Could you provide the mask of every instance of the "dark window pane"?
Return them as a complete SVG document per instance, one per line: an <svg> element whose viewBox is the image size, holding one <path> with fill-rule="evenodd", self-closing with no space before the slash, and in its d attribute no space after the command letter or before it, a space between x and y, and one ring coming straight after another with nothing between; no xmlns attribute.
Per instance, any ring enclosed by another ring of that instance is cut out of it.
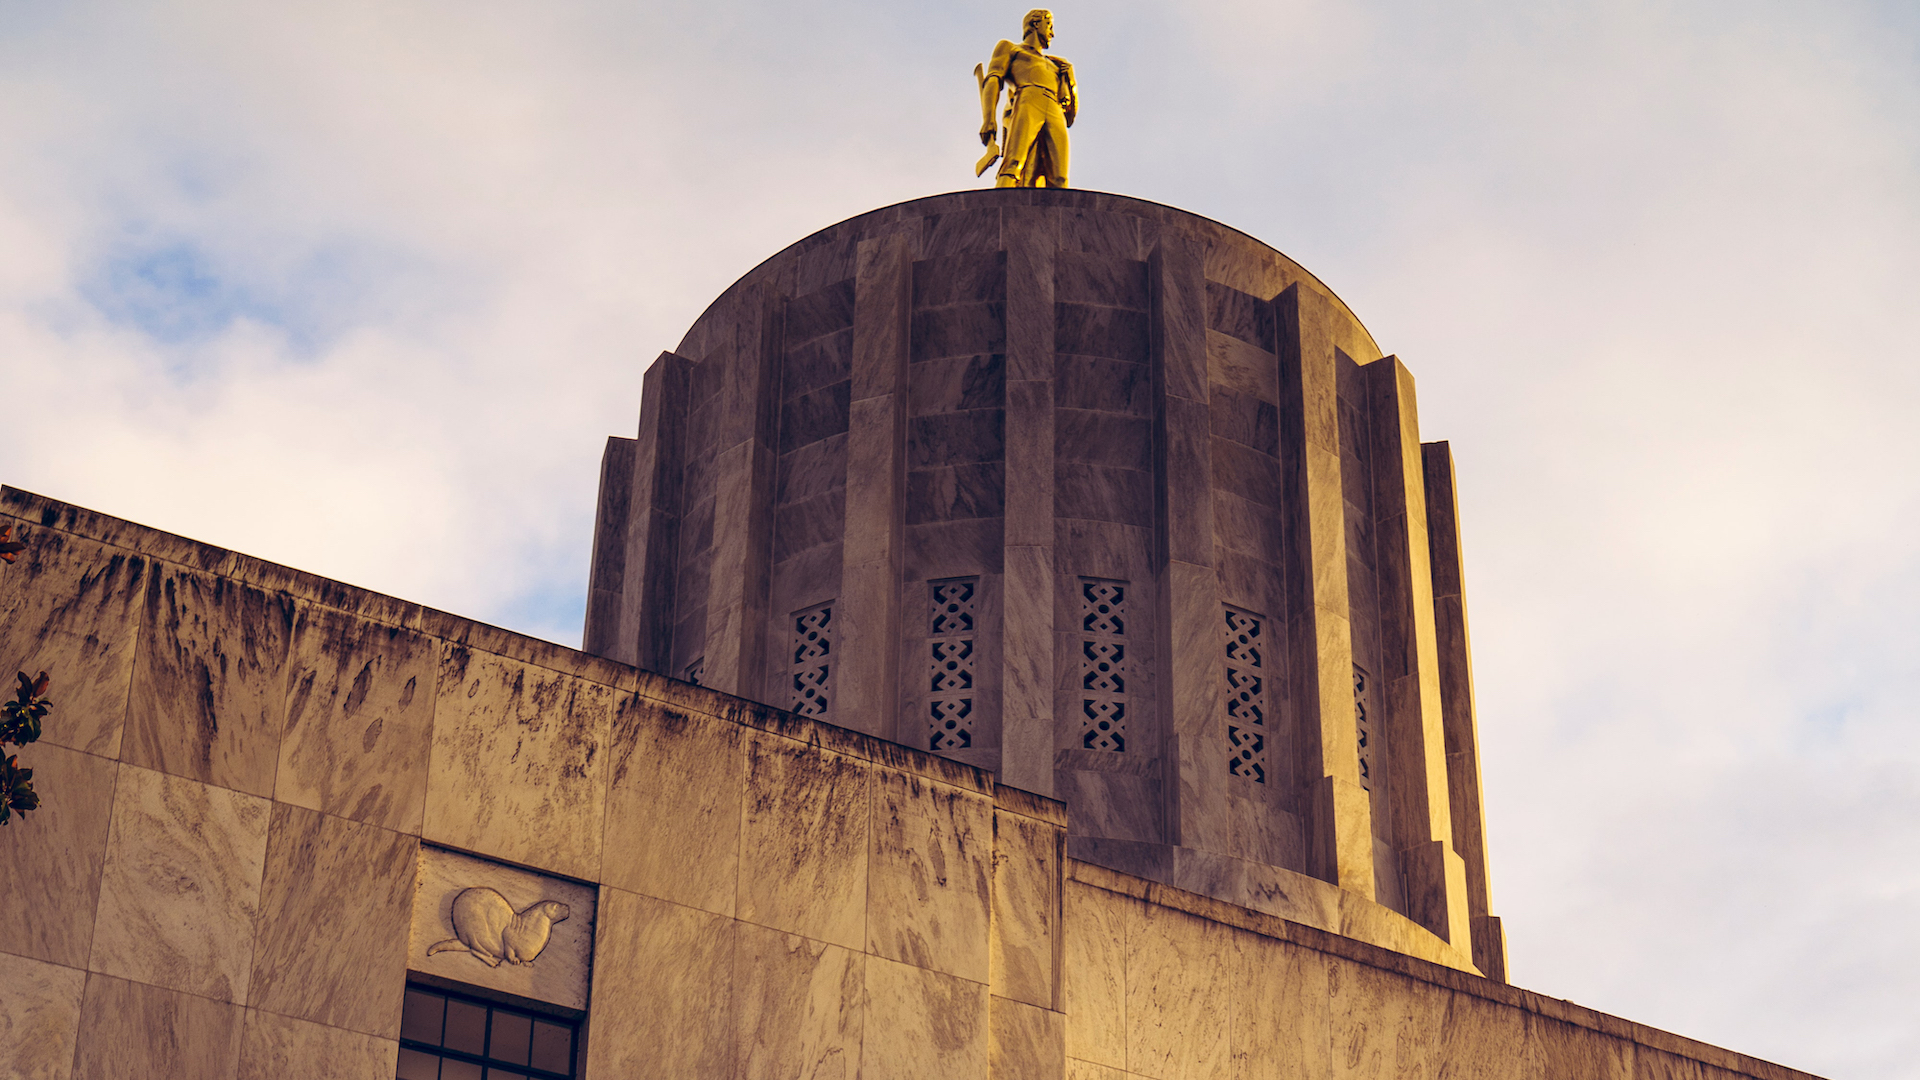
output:
<svg viewBox="0 0 1920 1080"><path fill-rule="evenodd" d="M517 1071L503 1070L496 1068L490 1068L487 1073L487 1080L528 1080L526 1074Z"/></svg>
<svg viewBox="0 0 1920 1080"><path fill-rule="evenodd" d="M543 1021L535 1021L533 1033L531 1064L536 1068L553 1072L568 1073L572 1068L572 1032L568 1027Z"/></svg>
<svg viewBox="0 0 1920 1080"><path fill-rule="evenodd" d="M493 1018L491 1040L488 1056L493 1059L523 1065L528 1063L531 1017L495 1010Z"/></svg>
<svg viewBox="0 0 1920 1080"><path fill-rule="evenodd" d="M409 987L405 994L401 1038L439 1045L441 1039L445 999L439 995Z"/></svg>
<svg viewBox="0 0 1920 1080"><path fill-rule="evenodd" d="M397 1076L398 1080L437 1080L440 1060L433 1055L403 1048L399 1052Z"/></svg>
<svg viewBox="0 0 1920 1080"><path fill-rule="evenodd" d="M441 1080L482 1080L482 1066L448 1059L442 1062Z"/></svg>
<svg viewBox="0 0 1920 1080"><path fill-rule="evenodd" d="M485 1049L486 1020L488 1011L485 1007L464 1001L448 999L447 1006L444 1047L477 1055L483 1054ZM473 1080L480 1080L476 1071Z"/></svg>

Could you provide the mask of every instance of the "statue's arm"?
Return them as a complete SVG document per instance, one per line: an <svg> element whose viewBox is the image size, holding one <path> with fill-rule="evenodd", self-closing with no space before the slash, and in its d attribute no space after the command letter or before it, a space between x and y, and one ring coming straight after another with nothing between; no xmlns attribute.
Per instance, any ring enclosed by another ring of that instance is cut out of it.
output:
<svg viewBox="0 0 1920 1080"><path fill-rule="evenodd" d="M1010 41L1002 40L996 45L992 57L986 66L980 88L982 111L981 140L983 145L990 144L998 132L996 109L1002 85L1007 76L1014 46Z"/></svg>
<svg viewBox="0 0 1920 1080"><path fill-rule="evenodd" d="M1071 127L1077 114L1078 104L1078 96L1077 85L1072 64L1064 59L1056 56L1050 56L1060 72L1061 94L1061 102L1067 126Z"/></svg>

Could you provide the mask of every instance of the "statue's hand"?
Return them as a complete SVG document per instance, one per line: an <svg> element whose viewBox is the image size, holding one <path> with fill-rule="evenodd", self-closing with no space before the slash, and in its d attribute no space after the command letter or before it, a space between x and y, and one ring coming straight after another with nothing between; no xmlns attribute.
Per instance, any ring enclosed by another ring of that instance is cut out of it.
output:
<svg viewBox="0 0 1920 1080"><path fill-rule="evenodd" d="M985 121L980 130L980 139L983 146L991 145L998 131L997 125L991 121Z"/></svg>

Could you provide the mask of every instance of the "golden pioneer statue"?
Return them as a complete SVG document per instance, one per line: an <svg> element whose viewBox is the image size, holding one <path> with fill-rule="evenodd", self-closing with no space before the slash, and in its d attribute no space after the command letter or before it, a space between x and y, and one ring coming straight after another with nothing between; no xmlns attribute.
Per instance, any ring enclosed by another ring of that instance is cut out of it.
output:
<svg viewBox="0 0 1920 1080"><path fill-rule="evenodd" d="M981 174L997 159L1001 161L996 187L1066 187L1068 183L1068 131L1077 114L1077 92L1071 63L1043 51L1051 42L1054 31L1051 11L1036 8L1025 16L1022 42L999 41L988 64L975 66L983 113L980 137L988 152L976 164L976 176ZM1003 82L1009 91L1006 108L996 125L995 112Z"/></svg>

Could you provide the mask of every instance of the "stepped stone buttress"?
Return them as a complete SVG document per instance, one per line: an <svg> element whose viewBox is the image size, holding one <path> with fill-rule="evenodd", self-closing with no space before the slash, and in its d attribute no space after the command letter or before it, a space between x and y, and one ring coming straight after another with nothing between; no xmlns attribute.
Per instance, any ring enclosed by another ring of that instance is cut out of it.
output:
<svg viewBox="0 0 1920 1080"><path fill-rule="evenodd" d="M1151 202L1071 189L977 190L916 200L843 221L783 250L734 283L646 373L637 438L611 438L604 458L584 646L587 651L993 770L1003 783L1067 802L1070 856L1503 980L1506 960L1499 920L1491 916L1452 462L1446 443L1420 443L1412 375L1320 281L1272 248L1216 222Z"/></svg>

